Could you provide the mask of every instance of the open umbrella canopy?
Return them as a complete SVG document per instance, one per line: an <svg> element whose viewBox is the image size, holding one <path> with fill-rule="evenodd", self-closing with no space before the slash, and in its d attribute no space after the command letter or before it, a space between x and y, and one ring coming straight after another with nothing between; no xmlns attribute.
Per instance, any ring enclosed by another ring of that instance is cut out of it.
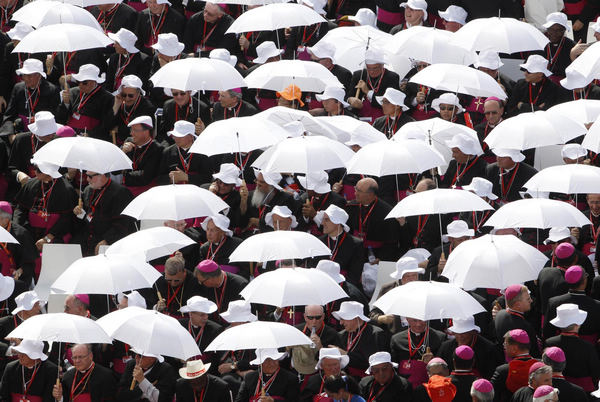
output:
<svg viewBox="0 0 600 402"><path fill-rule="evenodd" d="M316 117L317 120L326 124L336 135L338 140L345 143L349 140L359 138L369 143L385 140L386 136L367 122L345 115L338 115L336 116L324 116Z"/></svg>
<svg viewBox="0 0 600 402"><path fill-rule="evenodd" d="M81 258L73 263L56 279L50 288L69 294L110 294L114 295L123 292L143 288L150 288L161 275L156 269L147 263L130 249L128 254L104 255L99 255Z"/></svg>
<svg viewBox="0 0 600 402"><path fill-rule="evenodd" d="M246 301L280 307L307 305L325 305L335 300L349 297L345 291L328 274L313 268L280 268L276 270L264 273L253 280L239 293Z"/></svg>
<svg viewBox="0 0 600 402"><path fill-rule="evenodd" d="M437 282L414 281L395 288L386 293L375 302L373 306L382 310L384 314L390 314L417 319L424 320L455 318L466 318L485 311L484 307L475 299L459 287L453 284Z"/></svg>
<svg viewBox="0 0 600 402"><path fill-rule="evenodd" d="M113 41L109 38L100 30L88 26L68 23L64 23L45 26L37 29L23 38L13 50L12 53L34 53L57 52L70 52L95 48L103 48L113 44Z"/></svg>
<svg viewBox="0 0 600 402"><path fill-rule="evenodd" d="M600 78L600 42L594 42L567 67L567 71L576 71L586 78L591 79Z"/></svg>
<svg viewBox="0 0 600 402"><path fill-rule="evenodd" d="M581 124L586 125L595 122L600 115L600 100L592 99L579 99L577 100L561 103L560 103L548 109L549 113L557 114L564 116Z"/></svg>
<svg viewBox="0 0 600 402"><path fill-rule="evenodd" d="M257 321L228 328L216 337L207 347L205 351L223 351L236 350L276 348L301 345L309 345L313 343L304 333L293 326L284 323L274 322Z"/></svg>
<svg viewBox="0 0 600 402"><path fill-rule="evenodd" d="M600 153L600 118L592 124L584 138L581 145L585 148L595 153Z"/></svg>
<svg viewBox="0 0 600 402"><path fill-rule="evenodd" d="M480 197L470 191L454 189L434 189L412 194L401 200L390 212L385 219L419 215L438 214L475 211L492 210L493 208Z"/></svg>
<svg viewBox="0 0 600 402"><path fill-rule="evenodd" d="M36 315L29 318L21 323L11 332L7 336L7 338L12 338L36 340L40 341L74 343L74 344L85 343L112 343L111 339L103 329L97 322L86 317L64 313L49 313Z"/></svg>
<svg viewBox="0 0 600 402"><path fill-rule="evenodd" d="M33 160L50 163L58 166L90 171L102 174L121 170L132 169L132 162L128 156L118 147L110 142L88 137L66 137L64 138L56 138L34 153Z"/></svg>
<svg viewBox="0 0 600 402"><path fill-rule="evenodd" d="M465 289L485 288L504 289L511 285L537 279L540 271L545 265L548 258L534 247L511 235L485 235L479 238L465 241L456 247L449 256L441 276L448 278L450 282Z"/></svg>
<svg viewBox="0 0 600 402"><path fill-rule="evenodd" d="M306 131L316 135L322 135L334 139L339 138L329 126L306 111L288 108L281 106L275 106L259 113L254 116L258 117L265 118L283 127L288 124L294 122L300 122Z"/></svg>
<svg viewBox="0 0 600 402"><path fill-rule="evenodd" d="M230 262L249 262L247 261L260 262L273 261L287 259L300 259L309 258L326 255L331 255L331 250L322 242L316 237L306 232L294 231L274 231L254 235L243 241L232 253L229 258Z"/></svg>
<svg viewBox="0 0 600 402"><path fill-rule="evenodd" d="M323 92L327 86L344 87L335 76L323 65L311 61L295 60L280 60L261 65L246 76L245 80L249 88L257 88L278 91L282 91L291 85L295 85L305 92Z"/></svg>
<svg viewBox="0 0 600 402"><path fill-rule="evenodd" d="M526 189L541 192L556 192L566 194L595 194L600 193L600 168L595 166L576 164L569 164L549 167L542 170L537 173L523 185Z"/></svg>
<svg viewBox="0 0 600 402"><path fill-rule="evenodd" d="M36 0L25 5L14 13L12 17L13 20L25 23L33 27L37 28L50 25L68 23L88 26L102 32L103 31L95 17L86 9L58 1Z"/></svg>
<svg viewBox="0 0 600 402"><path fill-rule="evenodd" d="M0 227L0 243L8 243L19 244L18 240L8 231L2 227Z"/></svg>
<svg viewBox="0 0 600 402"><path fill-rule="evenodd" d="M308 26L319 23L326 22L326 20L312 9L306 6L294 3L285 3L281 4L270 4L249 10L244 13L235 20L225 33L240 33L254 31L272 31L284 28L298 26Z"/></svg>
<svg viewBox="0 0 600 402"><path fill-rule="evenodd" d="M109 246L105 252L106 256L131 253L133 249L137 253L142 253L146 261L150 261L161 257L170 255L180 249L190 245L195 244L195 241L183 233L173 228L161 226L151 228L138 231L131 234L121 239Z"/></svg>
<svg viewBox="0 0 600 402"><path fill-rule="evenodd" d="M206 58L186 58L172 61L163 66L154 74L150 78L155 87L160 87L174 89L178 89L184 91L192 90L207 91L211 90L221 91L243 87L247 87L246 83L238 71L228 63L222 60Z"/></svg>
<svg viewBox="0 0 600 402"><path fill-rule="evenodd" d="M171 185L156 186L144 192L131 201L123 211L122 214L134 217L139 220L147 219L150 220L179 220L214 215L230 207L222 199L213 193L207 190L191 184L169 184Z"/></svg>

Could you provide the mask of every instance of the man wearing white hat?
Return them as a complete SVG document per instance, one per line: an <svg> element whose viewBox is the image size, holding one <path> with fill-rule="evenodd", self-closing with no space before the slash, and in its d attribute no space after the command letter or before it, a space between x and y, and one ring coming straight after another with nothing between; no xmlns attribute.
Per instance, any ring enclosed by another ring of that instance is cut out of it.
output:
<svg viewBox="0 0 600 402"><path fill-rule="evenodd" d="M58 87L46 80L46 75L44 71L42 62L34 58L29 58L23 62L22 67L16 70L16 74L22 78L22 82L15 84L10 93L10 99L7 95L8 105L4 113L0 133L3 135L13 135L13 134L26 131L27 125L34 122L34 117L37 112L42 111L54 112L60 100Z"/></svg>
<svg viewBox="0 0 600 402"><path fill-rule="evenodd" d="M297 401L300 393L298 379L292 372L280 367L280 361L288 354L279 352L277 349L257 349L255 351L257 358L249 363L260 366L260 370L254 370L249 372L244 378L235 401L260 401L262 400L270 402L276 400L293 401Z"/></svg>
<svg viewBox="0 0 600 402"><path fill-rule="evenodd" d="M121 85L121 81L125 76L132 75L139 77L144 82L148 81L151 65L151 57L140 51L135 45L137 41L137 36L132 32L126 28L122 28L115 33L108 33L109 38L114 42L115 53L108 58L107 79L104 85L107 90L111 92L118 90Z"/></svg>
<svg viewBox="0 0 600 402"><path fill-rule="evenodd" d="M302 209L301 230L310 227L311 233L321 236L322 233L316 224L312 223L316 217L317 213L326 209L331 205L335 205L341 208L345 207L346 201L342 196L332 191L328 182L329 176L326 171L317 171L303 175L299 175L297 179L300 185L307 191L300 196L300 201L302 204Z"/></svg>
<svg viewBox="0 0 600 402"><path fill-rule="evenodd" d="M565 90L548 78L553 74L548 68L548 60L537 54L533 54L528 57L526 63L519 65L524 73L524 79L517 81L509 98L506 107L507 113L510 117L523 112L531 112L537 110L546 110L558 103L565 97Z"/></svg>
<svg viewBox="0 0 600 402"><path fill-rule="evenodd" d="M577 238L577 245L578 249L582 250L585 255L590 255L596 253L597 242L600 231L600 194L590 193L586 195L586 201L588 208L582 211L586 217L590 220L591 224L582 226L581 229L577 228L572 228L571 233Z"/></svg>
<svg viewBox="0 0 600 402"><path fill-rule="evenodd" d="M496 162L488 165L486 169L485 178L493 183L493 187L492 192L499 197L499 202L502 206L504 203L521 199L519 192L523 186L531 177L537 173L537 170L524 162L525 157L519 150L500 148L495 148L491 150L496 156Z"/></svg>
<svg viewBox="0 0 600 402"><path fill-rule="evenodd" d="M512 89L515 83L511 78L499 72L500 68L503 64L497 52L489 50L486 50L479 52L476 62L474 63L474 67L483 72L489 75L499 83L509 97L512 93Z"/></svg>
<svg viewBox="0 0 600 402"><path fill-rule="evenodd" d="M458 97L453 93L444 93L432 101L432 108L439 113L439 117L444 120L455 123L465 125L471 128L474 126L468 114L463 114L464 110Z"/></svg>
<svg viewBox="0 0 600 402"><path fill-rule="evenodd" d="M153 354L132 348L135 357L127 362L125 370L121 376L117 389L116 400L146 400L153 402L172 400L175 392L176 374L174 369L169 363L165 362L163 356ZM132 382L134 386L132 391L131 389Z"/></svg>
<svg viewBox="0 0 600 402"><path fill-rule="evenodd" d="M113 115L114 115L110 133L117 145L121 145L131 134L128 124L135 119L144 115L153 117L157 108L145 97L146 93L142 88L143 84L141 79L135 75L126 75L120 81L119 85L114 93Z"/></svg>
<svg viewBox="0 0 600 402"><path fill-rule="evenodd" d="M266 214L265 219L265 224L269 227L276 231L287 231L296 229L298 225L297 219L292 213L287 206L276 205L270 212Z"/></svg>
<svg viewBox="0 0 600 402"><path fill-rule="evenodd" d="M584 99L600 99L600 88L595 83L594 77L587 77L575 70L567 70L565 73L566 77L560 80L560 85L571 92L573 100ZM571 99L570 95L567 99ZM586 123L587 126L590 123Z"/></svg>
<svg viewBox="0 0 600 402"><path fill-rule="evenodd" d="M134 31L137 23L138 14L136 10L127 4L115 2L115 3L100 4L90 8L90 12L96 19L102 28L105 34L115 33L122 29L126 29L130 31Z"/></svg>
<svg viewBox="0 0 600 402"><path fill-rule="evenodd" d="M204 364L199 358L198 360L190 360L186 362L185 367L179 369L179 375L181 378L177 379L176 386L176 400L185 402L198 401L233 402L232 392L225 381L218 377L208 373L211 363Z"/></svg>
<svg viewBox="0 0 600 402"><path fill-rule="evenodd" d="M157 36L157 42L152 47L152 51L153 55L151 60L150 75L151 76L168 63L175 60L188 58L188 54L182 52L185 46L179 39L177 35L173 33L162 33ZM162 107L163 105L170 97L162 87L155 87L149 86L149 96L153 104L157 107Z"/></svg>
<svg viewBox="0 0 600 402"><path fill-rule="evenodd" d="M168 132L174 129L175 122L183 120L194 123L194 131L196 135L201 134L207 124L210 124L211 120L210 109L209 105L195 95L196 91L185 91L173 88L171 89L165 89L164 93L173 98L164 102L163 109L163 114L160 125L157 132L157 140L168 145L172 144L172 139L168 136Z"/></svg>
<svg viewBox="0 0 600 402"><path fill-rule="evenodd" d="M300 394L300 401L311 401L315 398L327 396L324 390L324 382L327 377L340 375L349 362L349 357L345 354L341 354L338 348L332 347L324 347L319 350L318 361L315 367L316 370L319 370L319 375L310 376Z"/></svg>
<svg viewBox="0 0 600 402"><path fill-rule="evenodd" d="M393 88L387 88L383 96L377 97L377 100L382 106L383 115L375 120L373 124L373 127L382 132L390 139L405 123L416 121L414 119L404 112L408 110L408 106L406 106L405 101L406 96L404 92Z"/></svg>
<svg viewBox="0 0 600 402"><path fill-rule="evenodd" d="M369 367L368 358L374 353L380 351L384 351L389 349L389 340L385 332L380 328L369 323L369 318L364 315L364 304L353 301L342 302L338 311L333 312L333 316L338 319L344 328L339 334L341 341L340 345L342 350L346 351L350 359L347 370L350 375L360 377L364 376L364 371Z"/></svg>
<svg viewBox="0 0 600 402"><path fill-rule="evenodd" d="M249 264L237 262L229 262L229 256L241 243L243 239L233 236L233 232L229 229L230 221L228 217L221 214L217 214L208 217L202 222L201 227L206 233L207 241L201 246L199 251L201 259L206 259L215 261L223 270L241 275L246 278L250 277Z"/></svg>
<svg viewBox="0 0 600 402"><path fill-rule="evenodd" d="M329 70L344 86L346 93L349 89L350 82L352 78L352 72L338 64L335 64L334 56L335 54L335 46L329 43L323 43L323 42L316 46L308 47L308 50L311 56L311 60L318 62Z"/></svg>
<svg viewBox="0 0 600 402"><path fill-rule="evenodd" d="M361 379L359 386L361 391L361 395L367 400L375 397L377 401L386 402L386 401L411 400L412 392L412 385L404 378L399 376L396 372L398 364L392 361L390 353L386 351L380 351L369 356L369 368L365 371L367 376Z"/></svg>
<svg viewBox="0 0 600 402"><path fill-rule="evenodd" d="M352 117L356 117L353 113L348 110L349 104L344 100L345 96L345 91L343 88L335 87L326 87L323 94L316 94L316 100L321 102L323 107L323 113L320 108L311 109L311 114L321 116L335 116L344 115Z"/></svg>
<svg viewBox="0 0 600 402"><path fill-rule="evenodd" d="M105 80L105 74L100 74L100 70L96 65L90 64L84 64L80 68L78 73L71 76L78 82L78 86L61 92L61 102L57 109L57 120L62 123L72 127L76 132L81 133L86 132L88 136L100 139L109 140L108 130L113 119L113 109L114 99L112 95L104 89L101 85Z"/></svg>
<svg viewBox="0 0 600 402"><path fill-rule="evenodd" d="M586 392L590 392L596 389L596 385L600 377L600 361L593 345L578 336L579 329L587 317L588 313L578 308L577 304L566 303L556 308L557 316L549 322L560 330L560 335L546 339L546 346L551 347L559 347L564 351L567 361L563 374L567 380L582 387Z"/></svg>
<svg viewBox="0 0 600 402"><path fill-rule="evenodd" d="M492 229L491 227L483 226L488 219L493 215L494 210L489 210L487 211L478 211L464 212L459 215L459 219L464 220L468 226L473 228L476 237L489 233ZM499 198L492 192L493 184L488 180L481 177L474 177L470 184L462 186L463 190L471 191L483 199L491 205L495 207L495 201Z"/></svg>
<svg viewBox="0 0 600 402"><path fill-rule="evenodd" d="M466 24L467 15L468 15L465 9L459 6L454 5L450 5L445 11L439 11L438 13L440 17L444 20L444 24L445 30L452 32L458 31L462 26Z"/></svg>
<svg viewBox="0 0 600 402"><path fill-rule="evenodd" d="M571 50L575 44L572 40L566 37L565 34L569 27L567 15L559 11L548 14L546 17L546 22L542 25L545 30L545 34L549 41L543 51L539 53L548 59L548 69L550 70L555 81L564 78L566 68L571 62L570 54Z"/></svg>
<svg viewBox="0 0 600 402"><path fill-rule="evenodd" d="M427 23L428 16L427 9L428 5L425 0L408 0L408 1L400 3L400 7L404 8L404 22L395 26L391 29L390 34L394 35L396 33L414 26L430 26Z"/></svg>
<svg viewBox="0 0 600 402"><path fill-rule="evenodd" d="M503 119L505 112L505 102L496 97L489 97L484 99L483 108L483 114L485 118L479 124L475 125L474 129L477 133L480 144L484 151L484 155L483 159L488 163L492 163L495 162L495 156L484 141L489 134Z"/></svg>
<svg viewBox="0 0 600 402"><path fill-rule="evenodd" d="M134 33L138 36L138 41L135 47L148 54L152 54L152 48L159 40L158 35L168 33L174 33L180 40L183 38L185 23L185 17L179 12L175 8L171 7L171 3L167 0L147 0L147 4L148 8L140 12Z"/></svg>
<svg viewBox="0 0 600 402"><path fill-rule="evenodd" d="M230 15L224 12L221 5L214 2L206 2L204 9L194 14L187 23L184 35L185 53L193 53L202 57L207 57L210 51L217 48L224 48L228 50L232 53L239 49L234 33L225 33L234 21Z"/></svg>
<svg viewBox="0 0 600 402"><path fill-rule="evenodd" d="M432 251L432 255L429 257L425 277L430 280L438 280L443 282L447 282L447 278L442 278L441 275L449 255L458 245L474 236L474 230L468 226L466 222L461 220L455 220L447 225L447 233L444 237L447 242L442 245L438 246Z"/></svg>
<svg viewBox="0 0 600 402"><path fill-rule="evenodd" d="M292 27L289 31L289 35L286 42L284 58L289 59L305 60L306 61L310 60L310 54L307 48L316 44L322 38L326 35L330 28L328 22L323 22L307 26L300 26ZM299 0L298 3L313 9L314 11L323 16L326 14L324 9L327 4L327 0Z"/></svg>
<svg viewBox="0 0 600 402"><path fill-rule="evenodd" d="M439 185L442 188L461 188L465 185L472 182L473 178L478 177L484 177L486 172L487 164L483 159L481 151L479 148L478 140L465 134L457 134L450 140L446 141L446 145L452 150L452 158L446 171Z"/></svg>
<svg viewBox="0 0 600 402"><path fill-rule="evenodd" d="M218 172L213 174L212 177L214 181L209 185L209 190L218 196L229 205L229 211L227 215L230 220L230 224L231 228L237 228L240 217L240 195L239 191L236 187L242 186L243 182L240 178L241 170L233 163L222 163Z"/></svg>
<svg viewBox="0 0 600 402"><path fill-rule="evenodd" d="M277 40L275 31L257 31L246 33L240 36L238 40L242 55L238 55L238 65L243 70L245 70L252 65L253 61L258 55L258 47L263 43L268 41L273 43Z"/></svg>
<svg viewBox="0 0 600 402"><path fill-rule="evenodd" d="M21 323L31 317L36 315L41 314L41 307L45 304L39 298L35 291L27 291L18 295L14 300L16 304L16 308L11 311L11 315L0 319L0 335L2 340L0 343L0 356L3 357L7 355L7 351L9 347L9 342L15 341L11 339L6 339L6 336L12 331ZM0 367L1 369L7 362L2 358L0 358Z"/></svg>
<svg viewBox="0 0 600 402"><path fill-rule="evenodd" d="M52 391L56 378L57 368L55 364L47 360L48 356L43 353L44 343L40 341L24 339L16 346L12 346L13 353L17 355L18 360L13 361L8 364L3 372L2 380L0 383L0 399L5 400L53 400Z"/></svg>

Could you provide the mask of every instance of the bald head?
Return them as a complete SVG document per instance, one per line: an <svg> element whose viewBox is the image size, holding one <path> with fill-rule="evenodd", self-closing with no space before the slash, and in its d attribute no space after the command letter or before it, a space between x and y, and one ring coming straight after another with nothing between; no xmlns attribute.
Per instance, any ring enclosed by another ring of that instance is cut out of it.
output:
<svg viewBox="0 0 600 402"><path fill-rule="evenodd" d="M355 187L356 197L357 202L363 205L369 205L377 198L378 186L377 182L372 178L363 178L357 182Z"/></svg>

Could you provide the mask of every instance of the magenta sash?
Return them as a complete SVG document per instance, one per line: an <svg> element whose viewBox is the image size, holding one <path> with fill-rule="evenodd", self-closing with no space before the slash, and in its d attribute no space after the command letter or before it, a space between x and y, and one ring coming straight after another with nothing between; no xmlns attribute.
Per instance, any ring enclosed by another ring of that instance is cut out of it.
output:
<svg viewBox="0 0 600 402"><path fill-rule="evenodd" d="M11 402L42 402L42 397L38 396L30 395L16 394L18 393L11 393Z"/></svg>
<svg viewBox="0 0 600 402"><path fill-rule="evenodd" d="M404 377L408 377L408 381L412 384L414 388L428 381L428 377L426 368L426 364L422 361L418 360L400 360L398 367L398 373Z"/></svg>
<svg viewBox="0 0 600 402"><path fill-rule="evenodd" d="M130 0L127 4L131 7L135 9L137 12L141 12L147 8L147 6L145 2L131 1Z"/></svg>
<svg viewBox="0 0 600 402"><path fill-rule="evenodd" d="M92 130L100 124L100 120L90 117L91 116L80 115L80 119L77 119L72 116L68 119L67 125L71 127L75 130L79 130L81 131L88 130Z"/></svg>
<svg viewBox="0 0 600 402"><path fill-rule="evenodd" d="M220 268L224 271L236 274L239 272L239 267L230 265L220 265Z"/></svg>
<svg viewBox="0 0 600 402"><path fill-rule="evenodd" d="M564 9L566 14L570 16L577 15L581 14L585 5L585 1L581 0L581 1L574 3L572 3L564 2Z"/></svg>
<svg viewBox="0 0 600 402"><path fill-rule="evenodd" d="M129 189L130 190L134 197L136 197L147 190L153 187L154 186L154 182L153 180L150 184L143 186L126 186L128 190Z"/></svg>
<svg viewBox="0 0 600 402"><path fill-rule="evenodd" d="M595 391L596 387L591 377L569 377L565 376L566 380L583 388L586 392L590 392Z"/></svg>
<svg viewBox="0 0 600 402"><path fill-rule="evenodd" d="M394 25L392 26L398 25L404 22L404 17L403 12L394 12L388 11L379 7L377 9L377 20L389 25Z"/></svg>
<svg viewBox="0 0 600 402"><path fill-rule="evenodd" d="M372 119L368 122L371 124L379 117L383 116L383 112L381 108L374 107L369 100L365 98L364 100L363 98L363 106L361 110L360 111L360 116L366 118L370 118Z"/></svg>
<svg viewBox="0 0 600 402"><path fill-rule="evenodd" d="M2 249L0 249L0 257L1 271L2 275L7 276L12 276L16 268L14 261L14 260L7 255L7 252Z"/></svg>
<svg viewBox="0 0 600 402"><path fill-rule="evenodd" d="M355 187L351 185L344 184L342 192L347 201L350 201L355 199Z"/></svg>
<svg viewBox="0 0 600 402"><path fill-rule="evenodd" d="M258 107L261 111L263 111L276 106L278 102L277 99L269 98L258 97L256 98Z"/></svg>

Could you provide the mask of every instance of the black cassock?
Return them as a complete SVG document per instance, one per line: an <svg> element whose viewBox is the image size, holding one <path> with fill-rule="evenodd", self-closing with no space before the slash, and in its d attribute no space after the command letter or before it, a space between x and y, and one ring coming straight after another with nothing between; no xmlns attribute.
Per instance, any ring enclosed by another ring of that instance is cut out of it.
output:
<svg viewBox="0 0 600 402"><path fill-rule="evenodd" d="M145 380L149 381L153 386L159 390L158 402L172 402L175 391L175 385L177 378L176 372L171 365L165 362L161 363L157 361L152 367L148 373L144 374ZM143 395L142 390L137 382L133 390L129 390L133 377L133 372L136 362L132 358L126 365L124 373L121 376L118 386L116 398L117 401L139 401L146 400Z"/></svg>
<svg viewBox="0 0 600 402"><path fill-rule="evenodd" d="M276 398L273 399L289 402L294 402L298 401L299 393L298 377L281 367L274 375L263 375L262 381L265 386L265 394ZM252 371L246 375L235 400L237 402L244 402L254 400L261 396L261 387L259 383L259 371Z"/></svg>
<svg viewBox="0 0 600 402"><path fill-rule="evenodd" d="M111 370L94 363L93 369L90 369L83 373L73 368L67 371L64 375L61 382L62 384L63 401L71 401L78 396L81 398L88 394L91 401L95 402L110 401L115 399L117 382Z"/></svg>
<svg viewBox="0 0 600 402"><path fill-rule="evenodd" d="M48 360L38 362L34 367L30 368L23 367L18 361L13 361L8 364L5 369L0 384L0 399L4 401L17 400L23 395L27 400L31 396L36 397L40 397L42 402L50 402L54 401L52 394L53 387L56 382L57 374L57 369L56 365Z"/></svg>
<svg viewBox="0 0 600 402"><path fill-rule="evenodd" d="M208 378L208 383L204 392L200 391L195 396L193 390L190 385L188 380L181 378L176 381L176 400L184 402L199 402L204 401L209 402L232 402L233 398L230 390L226 382L216 376L209 374L205 374Z"/></svg>

